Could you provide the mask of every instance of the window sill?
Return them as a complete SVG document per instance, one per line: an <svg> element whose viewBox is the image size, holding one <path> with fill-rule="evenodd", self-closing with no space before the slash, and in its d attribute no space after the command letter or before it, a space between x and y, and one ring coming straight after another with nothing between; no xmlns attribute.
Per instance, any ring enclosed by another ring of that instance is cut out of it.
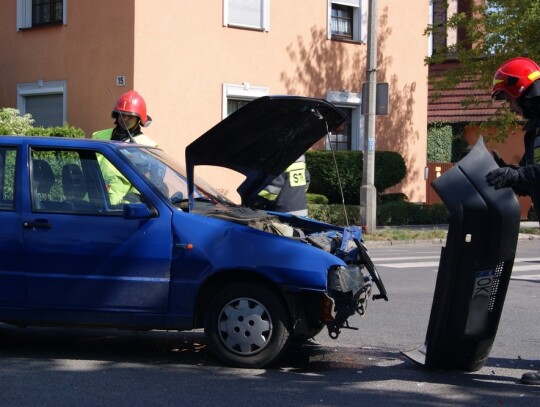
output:
<svg viewBox="0 0 540 407"><path fill-rule="evenodd" d="M331 39L333 41L349 43L357 44L361 44L362 45L366 43L360 40L356 40L344 37L334 36L332 36Z"/></svg>
<svg viewBox="0 0 540 407"><path fill-rule="evenodd" d="M228 28L238 29L250 31L266 32L269 30L267 30L263 27L247 26L232 24L230 23L225 26Z"/></svg>
<svg viewBox="0 0 540 407"><path fill-rule="evenodd" d="M51 27L55 27L64 25L64 23L62 22L52 22L54 23L50 23L33 25L29 27L18 27L18 30L21 31L26 31L30 30L47 28Z"/></svg>

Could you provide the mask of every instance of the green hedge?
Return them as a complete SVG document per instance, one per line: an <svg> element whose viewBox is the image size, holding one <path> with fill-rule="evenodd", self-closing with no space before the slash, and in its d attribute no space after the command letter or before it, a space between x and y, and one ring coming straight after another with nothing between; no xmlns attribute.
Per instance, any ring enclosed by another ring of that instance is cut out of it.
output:
<svg viewBox="0 0 540 407"><path fill-rule="evenodd" d="M73 127L67 125L54 127L33 127L34 120L30 114L21 115L19 110L12 108L0 108L0 135L19 135L42 136L68 137L73 138L84 138L85 134L82 129Z"/></svg>
<svg viewBox="0 0 540 407"><path fill-rule="evenodd" d="M449 215L445 206L439 203L431 205L410 203L403 201L396 201L392 202L388 202L377 205L377 226L423 225L428 225L447 224ZM343 209L343 205L334 205L308 204L309 217L324 222L340 225L346 225L348 219L348 224L360 225L360 211L358 205L346 205L347 220Z"/></svg>
<svg viewBox="0 0 540 407"><path fill-rule="evenodd" d="M398 225L422 225L447 224L449 214L445 206L440 203L430 205L405 202L395 201L381 204L377 206L377 225L385 226Z"/></svg>
<svg viewBox="0 0 540 407"><path fill-rule="evenodd" d="M35 127L28 130L27 135L36 136L50 136L55 137L78 138L85 138L85 134L83 130L79 128L72 127L67 125L60 127L46 127L48 128L40 127Z"/></svg>
<svg viewBox="0 0 540 407"><path fill-rule="evenodd" d="M326 196L331 204L342 203L342 199L332 151L307 151L306 156L306 163L311 176L311 181L308 192ZM361 151L339 151L335 153L339 176L343 189L344 200L346 204L357 205L359 201L360 189L362 180L363 156ZM375 156L375 168L374 181L377 191L380 195L387 189L401 182L405 176L407 170L403 157L398 153L387 151L376 151Z"/></svg>

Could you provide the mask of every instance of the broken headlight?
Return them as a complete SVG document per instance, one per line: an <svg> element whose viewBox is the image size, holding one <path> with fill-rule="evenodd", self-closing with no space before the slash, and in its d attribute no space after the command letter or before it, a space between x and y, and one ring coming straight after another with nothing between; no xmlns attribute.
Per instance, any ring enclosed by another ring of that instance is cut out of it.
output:
<svg viewBox="0 0 540 407"><path fill-rule="evenodd" d="M360 289L363 283L363 278L359 266L355 265L351 265L350 267L340 266L334 266L329 270L328 281L329 289L343 293L352 291L354 296Z"/></svg>

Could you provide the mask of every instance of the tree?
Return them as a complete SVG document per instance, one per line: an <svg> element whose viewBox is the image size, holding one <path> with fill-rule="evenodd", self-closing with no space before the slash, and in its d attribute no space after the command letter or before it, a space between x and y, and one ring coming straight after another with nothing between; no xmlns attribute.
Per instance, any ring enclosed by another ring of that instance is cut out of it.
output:
<svg viewBox="0 0 540 407"><path fill-rule="evenodd" d="M540 25L540 0L494 0L476 1L470 0L464 4L469 6L467 11L461 11L449 17L443 26L428 26L425 34L432 34L434 38L446 35L453 28L459 33L457 40L454 44L437 46L433 55L425 60L427 64L438 64L453 59L460 63L447 72L443 75L430 77L430 83L435 90L453 89L464 80L475 81L477 89L490 93L494 74L501 63L516 56L525 56L540 63L540 45L538 29ZM516 123L517 118L508 108L506 104L497 105L497 114L481 125L498 129L495 139L503 140L512 126ZM481 104L479 100L472 98L462 102L465 107L472 104ZM438 6L448 8L448 0L435 0Z"/></svg>

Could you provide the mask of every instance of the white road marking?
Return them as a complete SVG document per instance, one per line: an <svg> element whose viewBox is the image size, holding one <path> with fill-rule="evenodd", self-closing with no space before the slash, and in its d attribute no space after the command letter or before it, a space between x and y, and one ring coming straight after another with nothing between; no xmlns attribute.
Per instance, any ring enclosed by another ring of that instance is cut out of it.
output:
<svg viewBox="0 0 540 407"><path fill-rule="evenodd" d="M518 257L516 258L515 258L514 262L540 262L540 257L532 257L530 258Z"/></svg>
<svg viewBox="0 0 540 407"><path fill-rule="evenodd" d="M532 275L527 275L511 276L511 279L514 280L525 280L540 281L540 274L536 274Z"/></svg>
<svg viewBox="0 0 540 407"><path fill-rule="evenodd" d="M383 264L375 263L375 266L379 267L400 268L414 268L431 267L438 266L440 262L436 261L438 262L414 262L392 263L387 263Z"/></svg>
<svg viewBox="0 0 540 407"><path fill-rule="evenodd" d="M515 271L528 271L535 270L540 271L540 264L532 265L517 265L515 263L512 270Z"/></svg>
<svg viewBox="0 0 540 407"><path fill-rule="evenodd" d="M405 256L401 257L373 257L371 258L374 263L382 261L389 261L416 260L437 259L441 258L439 257L441 256Z"/></svg>
<svg viewBox="0 0 540 407"><path fill-rule="evenodd" d="M405 262L387 263L389 262L380 263L381 260L401 260L424 259L437 258L432 256L424 256L422 257L401 257L392 259L386 258L372 259L376 267L384 267L401 269L408 268L416 268L435 267L439 266L439 261L430 261ZM526 264L530 262L538 261L536 259L540 260L540 258L520 258L515 260L512 271L540 271L540 263L536 264Z"/></svg>

